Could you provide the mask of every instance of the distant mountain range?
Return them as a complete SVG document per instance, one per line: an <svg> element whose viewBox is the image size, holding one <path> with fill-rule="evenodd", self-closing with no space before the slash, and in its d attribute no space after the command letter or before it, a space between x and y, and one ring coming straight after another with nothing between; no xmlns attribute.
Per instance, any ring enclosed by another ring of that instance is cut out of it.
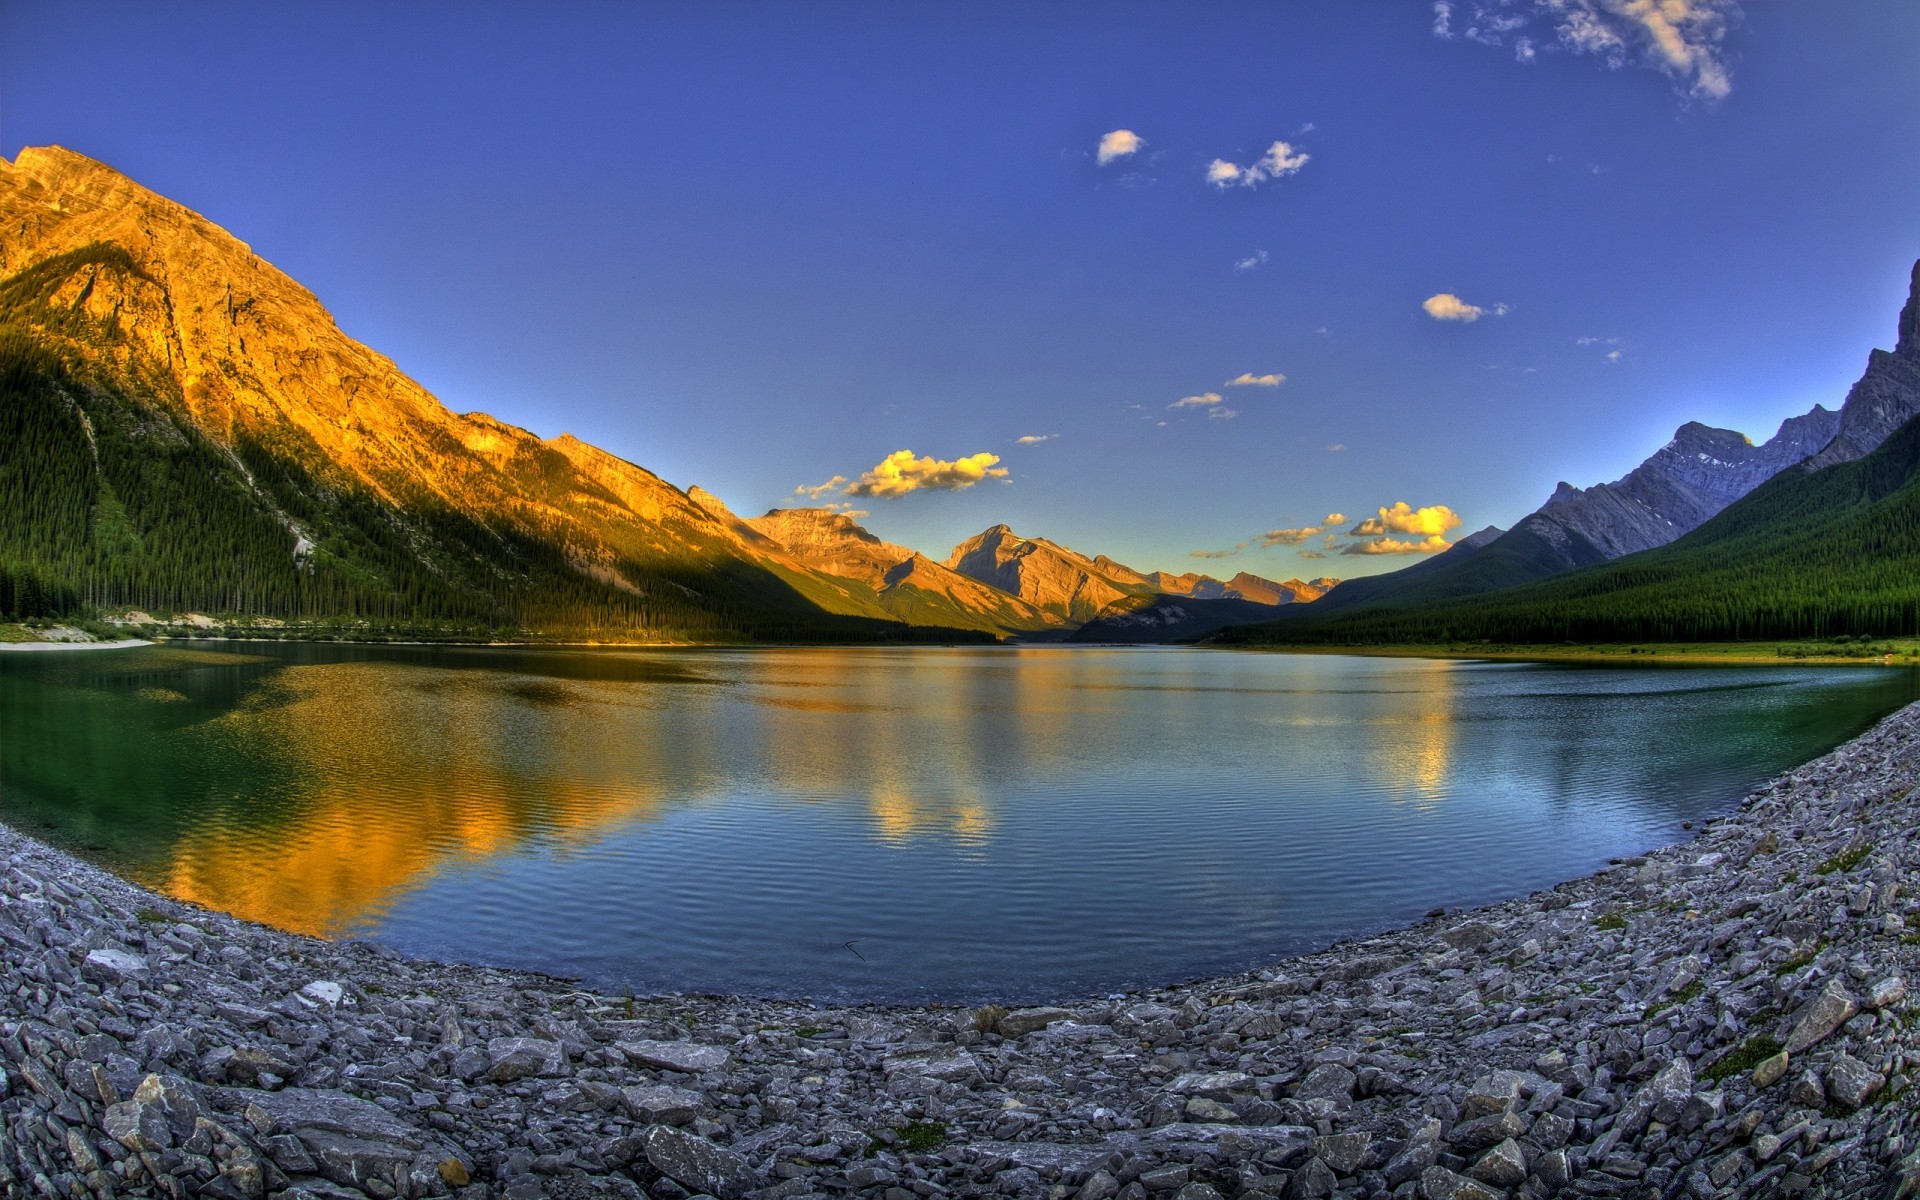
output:
<svg viewBox="0 0 1920 1200"><path fill-rule="evenodd" d="M844 515L820 509L778 510L744 521L700 488L684 492L642 468L567 435L545 440L481 413L452 413L385 358L344 334L314 296L206 219L82 155L52 147L26 149L0 173L0 616L55 614L88 608L192 611L377 629L652 640L1062 637L1089 622L1177 596L1202 605L1230 602L1268 612L1316 596L1332 583L1142 573L997 526L957 548L945 564L880 540Z"/></svg>
<svg viewBox="0 0 1920 1200"><path fill-rule="evenodd" d="M1670 444L1618 482L1581 491L1563 484L1553 499L1506 534L1486 529L1409 570L1342 584L1300 618L1235 629L1222 636L1236 642L1711 640L1903 633L1920 627L1920 265L1916 263L1892 351L1872 350L1865 371L1836 413L1820 407L1786 422L1774 439L1756 448L1734 433L1684 425Z"/></svg>

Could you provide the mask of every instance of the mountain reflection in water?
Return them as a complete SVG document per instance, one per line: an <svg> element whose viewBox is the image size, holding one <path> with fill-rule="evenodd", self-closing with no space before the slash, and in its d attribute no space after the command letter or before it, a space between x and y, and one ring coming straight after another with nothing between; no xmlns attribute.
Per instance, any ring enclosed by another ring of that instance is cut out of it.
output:
<svg viewBox="0 0 1920 1200"><path fill-rule="evenodd" d="M413 951L584 975L604 985L873 998L1039 998L1237 968L1452 905L1519 893L1659 841L1772 772L1826 749L1918 694L1913 672L1792 668L1630 669L1135 649L490 650L226 645L0 659L0 816L181 898L303 933L374 937Z"/></svg>

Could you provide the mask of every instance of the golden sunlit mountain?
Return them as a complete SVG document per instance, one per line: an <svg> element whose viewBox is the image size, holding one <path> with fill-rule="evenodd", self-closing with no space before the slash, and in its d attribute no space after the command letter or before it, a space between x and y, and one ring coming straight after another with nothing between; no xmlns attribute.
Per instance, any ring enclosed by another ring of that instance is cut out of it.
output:
<svg viewBox="0 0 1920 1200"><path fill-rule="evenodd" d="M878 638L1064 633L1124 599L1162 595L1241 598L1271 605L1311 598L1304 584L1145 574L998 527L961 546L945 565L876 538L845 515L821 509L779 510L743 521L708 493L683 491L646 470L565 434L547 440L481 413L454 413L382 355L344 334L315 296L209 220L80 154L48 146L0 163L0 366L8 381L9 510L26 518L0 528L0 584L16 596L45 594L50 612L78 605L469 631L634 640Z"/></svg>

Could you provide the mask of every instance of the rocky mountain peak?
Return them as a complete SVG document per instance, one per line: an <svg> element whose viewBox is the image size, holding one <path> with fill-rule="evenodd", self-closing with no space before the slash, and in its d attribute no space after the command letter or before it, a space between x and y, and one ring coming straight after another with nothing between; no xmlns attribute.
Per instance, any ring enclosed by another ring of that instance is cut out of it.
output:
<svg viewBox="0 0 1920 1200"><path fill-rule="evenodd" d="M1920 359L1920 261L1916 261L1911 278L1909 296L1901 311L1897 327L1897 336L1894 354L1907 358Z"/></svg>

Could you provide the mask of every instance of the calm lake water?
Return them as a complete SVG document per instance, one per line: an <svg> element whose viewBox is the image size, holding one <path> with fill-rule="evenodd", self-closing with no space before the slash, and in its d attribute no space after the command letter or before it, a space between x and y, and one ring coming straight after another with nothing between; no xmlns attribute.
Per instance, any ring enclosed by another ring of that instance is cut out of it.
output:
<svg viewBox="0 0 1920 1200"><path fill-rule="evenodd" d="M1157 649L433 650L237 645L0 657L0 817L176 896L297 931L375 939L412 953L541 969L614 989L728 991L847 1000L1033 1001L1236 970L1420 917L1427 909L1512 897L1683 835L1679 823L1723 809L1755 782L1834 746L1920 694L1920 672L1873 668L1596 668Z"/></svg>

